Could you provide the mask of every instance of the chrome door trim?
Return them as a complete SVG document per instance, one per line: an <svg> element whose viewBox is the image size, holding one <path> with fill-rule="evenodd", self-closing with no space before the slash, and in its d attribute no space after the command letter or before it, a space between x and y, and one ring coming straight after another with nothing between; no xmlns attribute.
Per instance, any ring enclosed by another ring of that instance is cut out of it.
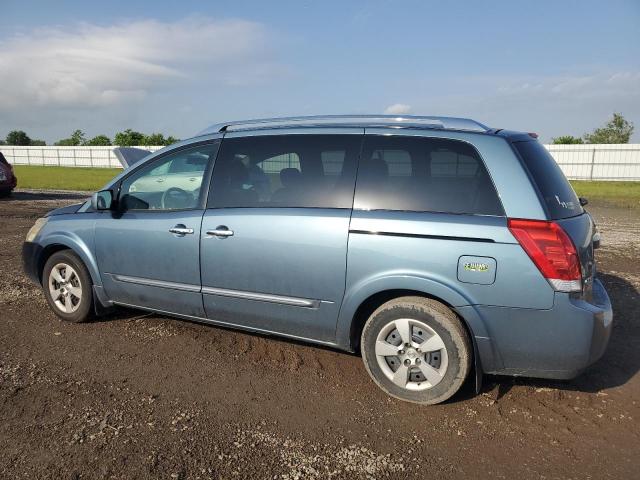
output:
<svg viewBox="0 0 640 480"><path fill-rule="evenodd" d="M200 286L196 285L172 282L152 279L107 273L107 275L110 275L114 280L122 282L150 286L165 288L184 291L196 292L200 292L201 290Z"/></svg>
<svg viewBox="0 0 640 480"><path fill-rule="evenodd" d="M152 286L171 289L194 292L201 292L205 294L215 295L281 304L300 307L317 309L322 301L318 300L251 292L210 287L201 287L196 285L173 282L137 277L107 273L116 281L141 285Z"/></svg>
<svg viewBox="0 0 640 480"><path fill-rule="evenodd" d="M308 299L260 293L249 292L212 287L202 287L202 293L206 294L223 296L251 300L268 302L301 307L317 309L321 303L320 300Z"/></svg>

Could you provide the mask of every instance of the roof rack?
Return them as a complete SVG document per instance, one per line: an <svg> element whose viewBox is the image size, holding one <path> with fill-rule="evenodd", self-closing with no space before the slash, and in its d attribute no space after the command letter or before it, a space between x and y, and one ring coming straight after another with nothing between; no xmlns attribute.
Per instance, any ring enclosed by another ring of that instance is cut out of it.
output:
<svg viewBox="0 0 640 480"><path fill-rule="evenodd" d="M395 115L324 115L322 116L305 116L257 119L228 122L215 124L200 132L196 136L234 131L271 128L330 126L344 126L373 127L377 126L401 128L421 128L458 130L480 132L490 131L488 127L474 120L465 118L429 116Z"/></svg>

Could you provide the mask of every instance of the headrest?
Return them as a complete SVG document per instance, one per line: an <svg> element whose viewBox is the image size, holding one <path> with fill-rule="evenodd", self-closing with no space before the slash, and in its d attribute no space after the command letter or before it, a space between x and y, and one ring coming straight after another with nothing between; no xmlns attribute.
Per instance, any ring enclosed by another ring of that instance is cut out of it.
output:
<svg viewBox="0 0 640 480"><path fill-rule="evenodd" d="M248 170L241 160L236 158L231 161L229 166L228 171L229 180L231 184L242 184L247 183L249 177Z"/></svg>
<svg viewBox="0 0 640 480"><path fill-rule="evenodd" d="M386 162L382 159L377 156L373 156L367 163L367 167L365 171L367 172L367 176L375 178L384 178L388 177L389 170Z"/></svg>
<svg viewBox="0 0 640 480"><path fill-rule="evenodd" d="M280 178L281 184L285 187L292 187L297 186L300 182L301 176L301 172L296 168L285 168L280 171Z"/></svg>

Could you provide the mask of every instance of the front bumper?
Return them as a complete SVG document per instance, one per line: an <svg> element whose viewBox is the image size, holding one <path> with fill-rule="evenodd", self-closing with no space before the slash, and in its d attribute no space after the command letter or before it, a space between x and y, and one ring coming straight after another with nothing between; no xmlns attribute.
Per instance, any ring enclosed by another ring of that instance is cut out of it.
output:
<svg viewBox="0 0 640 480"><path fill-rule="evenodd" d="M40 284L40 266L39 262L41 257L42 248L39 244L31 242L24 242L22 249L22 258L23 270L30 280L37 284Z"/></svg>
<svg viewBox="0 0 640 480"><path fill-rule="evenodd" d="M608 294L600 281L595 279L593 285L593 299L591 303L581 299L571 298L570 294L556 294L554 306L547 310L521 309L482 306L478 308L485 322L500 361L494 363L494 369L485 373L513 375L557 379L572 379L602 357L608 344L613 324L612 306Z"/></svg>

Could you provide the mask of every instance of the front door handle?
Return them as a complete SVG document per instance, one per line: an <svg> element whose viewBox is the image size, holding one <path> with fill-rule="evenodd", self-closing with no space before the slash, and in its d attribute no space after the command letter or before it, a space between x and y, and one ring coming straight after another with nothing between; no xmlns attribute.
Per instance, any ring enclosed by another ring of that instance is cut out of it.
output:
<svg viewBox="0 0 640 480"><path fill-rule="evenodd" d="M210 236L215 236L221 238L225 238L230 237L234 235L234 232L227 227L222 225L217 227L213 230L209 230L205 233Z"/></svg>
<svg viewBox="0 0 640 480"><path fill-rule="evenodd" d="M179 224L169 229L169 232L178 235L183 236L187 234L193 234L194 232L195 231L191 228L187 228L184 224Z"/></svg>

